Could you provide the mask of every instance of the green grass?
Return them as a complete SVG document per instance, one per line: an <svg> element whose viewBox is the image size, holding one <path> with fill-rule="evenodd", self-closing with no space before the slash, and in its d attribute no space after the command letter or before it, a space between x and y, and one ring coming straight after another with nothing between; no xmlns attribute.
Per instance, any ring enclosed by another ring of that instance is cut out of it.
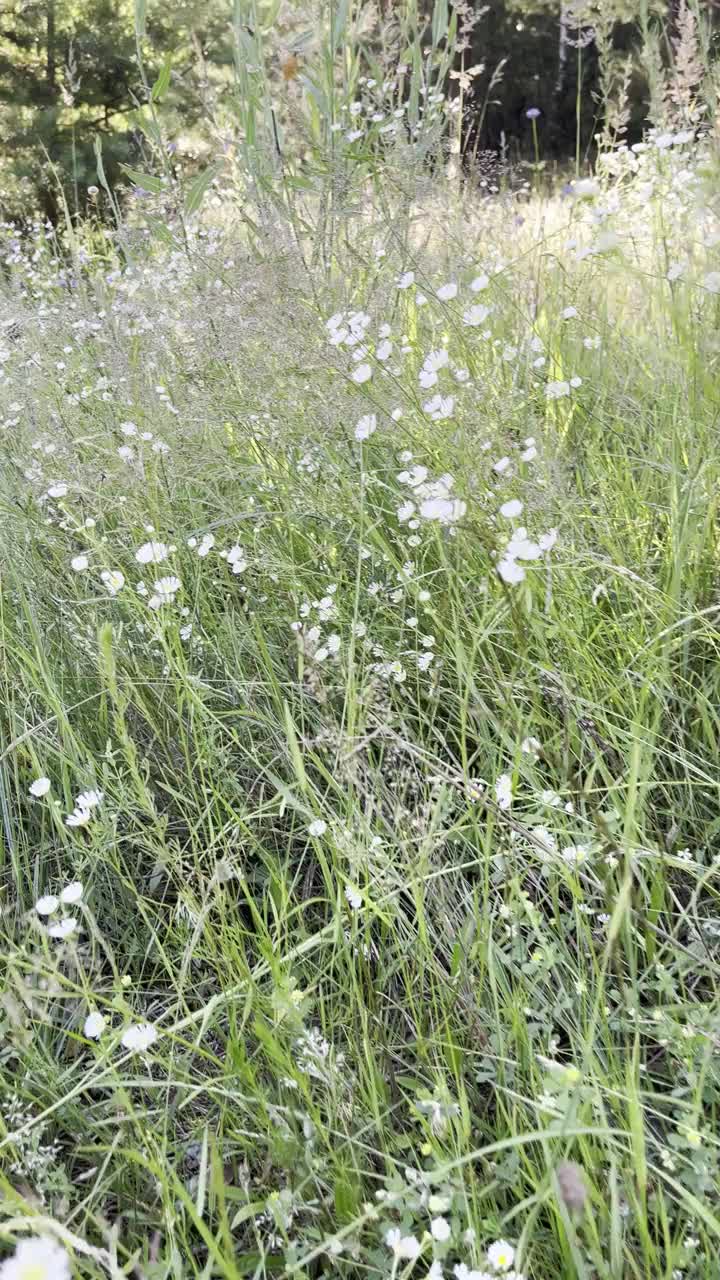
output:
<svg viewBox="0 0 720 1280"><path fill-rule="evenodd" d="M608 180L594 201L502 197L485 205L452 185L405 201L407 170L376 173L361 212L343 211L330 257L313 254L311 200L263 252L230 210L208 240L156 241L108 284L112 253L89 228L76 234L95 253L72 294L56 282L49 249L7 267L6 304L17 325L0 386L2 917L0 1084L0 1238L49 1233L69 1248L78 1277L383 1277L490 1270L488 1246L510 1240L524 1276L617 1280L711 1278L720 1264L718 910L718 589L717 298L703 283L712 267L714 152L701 148L649 153L640 176ZM415 465L452 478L466 512L453 524L397 519L410 487L397 476ZM329 315L364 309L372 380L355 384L350 351L327 344ZM522 522L532 538L557 528L558 540L511 586L496 571L511 531ZM33 903L76 879L85 885L73 936L53 939ZM615 192L618 245L585 258L567 244L597 238L591 216ZM469 379L420 389L417 376L428 352L445 347ZM155 611L135 587L173 573L182 582L173 599ZM86 826L66 826L76 794L93 787L105 794ZM585 1207L558 1192L565 1160L584 1170ZM128 1025L148 1021L159 1033L145 1054L119 1042ZM422 1244L419 1260L394 1255L384 1238L393 1226ZM152 537L176 548L162 565L137 563L134 552ZM437 392L456 396L452 417L433 422L422 406ZM462 311L481 302L493 308L485 324L467 328ZM545 381L583 380L561 399L545 399ZM238 544L248 565L239 574L217 553ZM82 1029L92 1009L108 1020L97 1042ZM395 350L378 361L379 325L388 324ZM375 412L378 430L358 443L355 423ZM394 283L409 268L429 303ZM112 597L99 574L120 570L126 584ZM500 807L494 784L508 774L513 805ZM438 1217L450 1224L446 1242L425 1235ZM525 503L521 519L498 514L513 497ZM43 799L27 794L38 775L53 784ZM698 176L695 189L674 177L684 163ZM447 280L458 281L457 299L435 299ZM492 276L486 291L468 290L482 268ZM675 258L687 261L681 280L665 279ZM186 540L216 539L203 558ZM154 441L121 434L126 420ZM335 634L339 651L314 655ZM520 459L532 435L538 457ZM145 214L130 215L132 241Z"/></svg>

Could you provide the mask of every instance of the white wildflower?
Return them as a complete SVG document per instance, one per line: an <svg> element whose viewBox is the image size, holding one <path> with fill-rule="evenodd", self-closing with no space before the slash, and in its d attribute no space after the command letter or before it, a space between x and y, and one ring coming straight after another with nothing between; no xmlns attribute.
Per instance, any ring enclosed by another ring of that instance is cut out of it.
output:
<svg viewBox="0 0 720 1280"><path fill-rule="evenodd" d="M59 899L54 895L46 895L39 898L35 904L35 908L38 914L45 916L52 914L57 910L59 903Z"/></svg>
<svg viewBox="0 0 720 1280"><path fill-rule="evenodd" d="M484 323L491 313L491 308L477 304L463 311L463 322L466 327L477 327Z"/></svg>
<svg viewBox="0 0 720 1280"><path fill-rule="evenodd" d="M160 563L167 559L170 552L169 546L161 542L152 540L144 544L136 551L135 556L136 561L142 564L155 563Z"/></svg>
<svg viewBox="0 0 720 1280"><path fill-rule="evenodd" d="M463 501L443 496L427 498L420 506L419 512L423 519L437 521L444 525L453 525L462 518L466 512L466 505Z"/></svg>
<svg viewBox="0 0 720 1280"><path fill-rule="evenodd" d="M82 899L84 890L83 884L77 880L67 885L60 893L60 902L66 905L77 903Z"/></svg>
<svg viewBox="0 0 720 1280"><path fill-rule="evenodd" d="M513 1247L504 1240L500 1239L489 1246L487 1253L488 1261L495 1269L502 1272L508 1270L512 1265L515 1254Z"/></svg>
<svg viewBox="0 0 720 1280"><path fill-rule="evenodd" d="M88 811L97 807L102 803L104 792L94 789L89 789L88 791L82 792L76 797L75 804L80 809Z"/></svg>
<svg viewBox="0 0 720 1280"><path fill-rule="evenodd" d="M0 1280L71 1280L70 1262L67 1253L57 1242L49 1237L34 1237L20 1241L14 1254L0 1265Z"/></svg>
<svg viewBox="0 0 720 1280"><path fill-rule="evenodd" d="M114 597L118 594L125 584L125 578L122 572L118 570L109 571L105 569L100 576L109 594Z"/></svg>
<svg viewBox="0 0 720 1280"><path fill-rule="evenodd" d="M377 418L375 414L366 414L360 418L355 428L354 434L356 440L361 441L368 439L377 430Z"/></svg>
<svg viewBox="0 0 720 1280"><path fill-rule="evenodd" d="M70 917L66 917L55 924L50 926L48 932L51 937L58 939L65 939L74 933L78 926L77 919Z"/></svg>
<svg viewBox="0 0 720 1280"><path fill-rule="evenodd" d="M155 1043L158 1037L158 1033L154 1025L150 1023L133 1024L124 1031L121 1040L123 1047L133 1052L145 1052Z"/></svg>
<svg viewBox="0 0 720 1280"><path fill-rule="evenodd" d="M153 592L148 602L150 608L156 610L168 604L172 604L178 591L181 589L181 581L175 576L167 576L155 581L154 585Z"/></svg>
<svg viewBox="0 0 720 1280"><path fill-rule="evenodd" d="M495 784L495 796L499 808L504 811L510 809L512 802L512 780L510 774L504 773L498 778Z"/></svg>
<svg viewBox="0 0 720 1280"><path fill-rule="evenodd" d="M92 1011L86 1018L84 1024L84 1035L89 1039L99 1039L104 1031L106 1024L106 1018L97 1011Z"/></svg>
<svg viewBox="0 0 720 1280"><path fill-rule="evenodd" d="M516 563L516 561L507 556L498 563L497 568L498 574L505 583L509 585L515 585L521 582L525 579L526 575L524 568Z"/></svg>
<svg viewBox="0 0 720 1280"><path fill-rule="evenodd" d="M71 813L66 816L65 821L66 825L72 828L76 828L85 826L89 824L92 815L88 809L83 809L78 807Z"/></svg>
<svg viewBox="0 0 720 1280"><path fill-rule="evenodd" d="M244 572L248 565L245 553L242 547L236 544L225 554L225 558L234 575L239 575Z"/></svg>
<svg viewBox="0 0 720 1280"><path fill-rule="evenodd" d="M410 1260L416 1259L421 1251L421 1244L414 1235L403 1236L399 1228L391 1228L386 1232L385 1241L386 1245L391 1249L395 1257L399 1259Z"/></svg>

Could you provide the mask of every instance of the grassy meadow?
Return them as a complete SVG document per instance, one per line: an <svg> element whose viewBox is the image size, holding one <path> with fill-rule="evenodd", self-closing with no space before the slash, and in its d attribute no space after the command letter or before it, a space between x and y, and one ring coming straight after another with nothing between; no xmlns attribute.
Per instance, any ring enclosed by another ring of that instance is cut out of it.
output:
<svg viewBox="0 0 720 1280"><path fill-rule="evenodd" d="M608 146L594 172L555 189L536 168L473 184L444 150L458 114L442 94L443 58L411 60L372 79L332 33L314 83L287 75L306 159L289 159L264 87L239 68L245 142L198 181L149 164L130 197L104 183L101 152L94 213L51 230L40 222L0 227L0 858L0 1275L5 1280L210 1280L215 1277L376 1280L709 1280L720 1272L720 925L718 496L720 492L720 151L712 110L652 127L641 147ZM162 105L148 101L148 136L162 141Z"/></svg>

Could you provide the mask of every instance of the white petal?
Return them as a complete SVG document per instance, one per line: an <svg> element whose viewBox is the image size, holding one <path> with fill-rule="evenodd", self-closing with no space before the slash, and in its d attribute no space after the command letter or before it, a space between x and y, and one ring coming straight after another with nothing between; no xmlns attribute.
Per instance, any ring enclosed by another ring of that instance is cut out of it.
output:
<svg viewBox="0 0 720 1280"><path fill-rule="evenodd" d="M65 904L70 904L75 903L81 900L83 895L83 886L81 882L77 881L71 883L63 889L60 895L60 901Z"/></svg>
<svg viewBox="0 0 720 1280"><path fill-rule="evenodd" d="M36 911L41 915L50 915L57 909L59 902L58 898L54 895L46 895L41 897L36 901L35 906Z"/></svg>

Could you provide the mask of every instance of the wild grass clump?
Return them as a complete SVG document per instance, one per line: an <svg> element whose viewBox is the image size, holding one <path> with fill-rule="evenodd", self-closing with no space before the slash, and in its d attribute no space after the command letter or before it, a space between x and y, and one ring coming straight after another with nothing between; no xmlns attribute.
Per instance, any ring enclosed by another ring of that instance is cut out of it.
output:
<svg viewBox="0 0 720 1280"><path fill-rule="evenodd" d="M118 223L2 231L4 321L0 381L2 945L0 1075L0 1225L7 1277L315 1277L708 1279L719 1270L718 736L720 732L717 385L720 276L717 137L690 97L671 101L686 113L633 148L617 144L561 195L509 188L484 199L443 162L448 116L429 68L443 71L440 28L427 65L418 52L381 86L394 112L417 111L416 122L380 136L364 85L335 140L334 168L314 168L338 83L327 64L306 120L318 133L302 188L275 149L213 173L191 191L166 173L127 206L99 181ZM242 108L270 127L270 102L259 95Z"/></svg>

